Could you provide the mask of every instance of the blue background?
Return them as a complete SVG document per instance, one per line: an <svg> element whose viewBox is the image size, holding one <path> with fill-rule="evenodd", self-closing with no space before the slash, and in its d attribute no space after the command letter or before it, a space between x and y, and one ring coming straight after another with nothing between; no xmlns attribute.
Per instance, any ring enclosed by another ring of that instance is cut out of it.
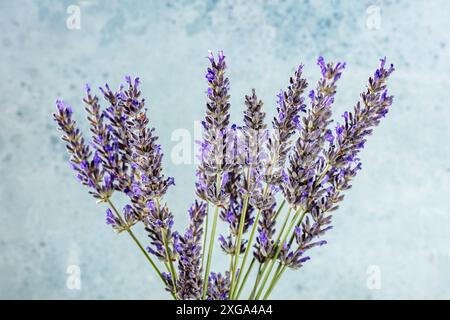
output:
<svg viewBox="0 0 450 320"><path fill-rule="evenodd" d="M148 100L151 124L156 127L166 155L164 162L166 175L175 176L177 185L171 189L166 198L176 217L176 226L183 230L187 221L187 210L194 197L193 184L196 165L175 165L169 154L177 142L171 140L172 131L183 128L193 132L194 122L201 119L205 108L205 73L207 49L224 50L228 60L233 120L240 121L244 96L255 86L269 114L273 116L277 92L285 87L296 66L303 61L310 84L314 85L320 73L315 60L322 54L327 60L346 61L348 66L339 85L335 106L335 118L354 105L382 56L386 55L397 68L389 83L390 92L396 96L391 112L369 140L362 154L363 168L334 218L334 228L326 237L330 244L310 252L312 259L300 271L287 273L273 294L273 298L310 299L450 298L450 263L449 140L450 36L450 1L219 1L2 1L0 5L0 86L1 90L0 149L0 298L96 298L123 298L156 299L169 297L126 234L116 235L104 222L104 207L97 204L77 182L67 163L67 156L51 118L56 97L62 97L74 107L76 117L86 130L82 101L84 83L90 82L94 88L106 81L116 88L126 74L141 76L143 96ZM81 6L81 29L67 29L67 7L72 4ZM66 285L69 265L79 265L81 272L81 290L70 290ZM371 4L380 8L380 22L372 29L373 13L365 11ZM371 269L379 271L380 289L370 290ZM214 270L223 270L229 260L220 253L213 263Z"/></svg>

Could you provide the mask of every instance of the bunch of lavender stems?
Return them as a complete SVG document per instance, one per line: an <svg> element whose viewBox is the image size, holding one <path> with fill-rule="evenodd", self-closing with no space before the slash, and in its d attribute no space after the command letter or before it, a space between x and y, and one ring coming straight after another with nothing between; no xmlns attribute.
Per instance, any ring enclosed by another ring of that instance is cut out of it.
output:
<svg viewBox="0 0 450 320"><path fill-rule="evenodd" d="M61 100L57 100L54 116L70 157L70 163L78 179L100 203L107 203L106 222L117 233L126 232L137 246L173 298L187 300L226 300L239 299L246 288L250 299L267 299L286 271L300 269L309 259L309 249L327 244L321 237L332 228L332 212L337 209L353 179L361 168L359 153L364 147L367 138L386 115L393 101L386 88L386 81L394 69L384 57L352 111L343 112L342 120L333 125L332 110L338 83L345 68L345 63L325 62L321 56L317 61L322 76L314 87L307 92L308 83L303 75L303 65L297 67L286 88L278 94L277 106L271 129L266 125L262 102L254 89L244 100L243 125L230 124L230 109L229 80L226 75L227 67L223 52L219 51L216 58L211 51L208 55L206 115L202 122L203 132L198 155L199 163L196 175L195 189L197 197L188 211L189 225L184 232L173 231L174 215L163 198L169 188L175 184L173 178L164 176L162 164L163 154L154 128L150 127L145 101L141 96L139 78L125 77L125 83L113 91L107 83L99 89L106 106L101 108L99 99L87 84L84 100L92 137L87 143L74 118L72 108ZM229 255L229 267L221 272L212 272L211 268L216 240L224 255ZM127 195L128 203L120 210L112 203L115 192ZM140 225L148 235L148 243L145 247L132 230ZM218 222L227 225L227 234L216 234Z"/></svg>

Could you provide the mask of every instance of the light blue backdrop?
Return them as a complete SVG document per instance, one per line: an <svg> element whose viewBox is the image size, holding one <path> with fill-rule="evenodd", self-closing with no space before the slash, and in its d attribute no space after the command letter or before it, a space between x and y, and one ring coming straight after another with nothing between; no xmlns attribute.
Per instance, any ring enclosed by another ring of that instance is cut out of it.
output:
<svg viewBox="0 0 450 320"><path fill-rule="evenodd" d="M143 93L149 103L151 123L156 127L166 154L164 161L166 173L175 177L178 185L170 190L167 199L176 216L176 226L184 229L187 219L186 211L193 198L194 165L174 165L169 154L176 142L170 140L174 129L183 128L193 131L194 121L201 120L205 107L205 73L207 49L223 49L227 55L231 87L233 120L240 121L244 96L255 86L269 113L273 115L277 92L285 86L296 65L303 62L311 84L317 82L319 70L315 63L318 56L348 62L348 67L340 83L335 105L336 117L353 106L380 58L385 54L397 69L388 85L395 98L391 112L369 141L362 155L363 168L335 217L334 228L326 237L330 244L311 253L312 258L301 271L288 273L274 292L273 298L308 299L450 298L450 263L449 140L450 36L450 1L111 1L0 1L0 91L0 298L95 298L125 298L152 299L169 297L127 235L116 235L104 222L104 208L98 205L77 182L67 163L67 157L51 118L56 97L62 97L74 107L77 119L85 119L81 99L85 81L96 87L107 81L115 88L126 74L141 76ZM79 5L81 16L80 30L67 28L67 7ZM80 266L81 290L67 288L67 267ZM220 270L228 261L222 254L212 267ZM373 291L371 279L378 274L381 286Z"/></svg>

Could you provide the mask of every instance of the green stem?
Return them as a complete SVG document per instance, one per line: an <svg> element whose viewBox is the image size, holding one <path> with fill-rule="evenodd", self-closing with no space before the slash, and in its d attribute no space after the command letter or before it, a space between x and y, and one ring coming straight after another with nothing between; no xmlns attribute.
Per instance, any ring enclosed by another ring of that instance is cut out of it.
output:
<svg viewBox="0 0 450 320"><path fill-rule="evenodd" d="M256 293L257 288L261 279L261 277L264 272L267 265L268 264L264 264L264 265L260 263L258 270L257 276L255 280L255 282L253 288L249 297L249 300L253 300Z"/></svg>
<svg viewBox="0 0 450 320"><path fill-rule="evenodd" d="M231 274L233 266L234 265L233 262L234 255L232 254L230 254L230 261L229 270Z"/></svg>
<svg viewBox="0 0 450 320"><path fill-rule="evenodd" d="M249 197L248 193L244 198L244 202L239 223L239 227L237 239L235 248L234 263L231 276L231 280L230 297L232 300L237 283L235 282L235 278L237 270L237 266L239 261L240 249L242 240L242 236L245 223L245 219L247 211L249 198ZM241 268L239 273L241 273L242 269ZM249 246L248 244L246 250Z"/></svg>
<svg viewBox="0 0 450 320"><path fill-rule="evenodd" d="M286 241L287 237L294 226L300 213L300 210L298 210L295 215L290 224L281 241L281 242L276 241L276 244L278 244L276 253L275 254L270 263L270 267L266 273L263 281L256 297L256 299L259 299L266 284L273 268L277 260L282 248L285 241ZM290 208L287 217L288 219L289 215L289 214L291 210ZM281 234L284 230L281 231L279 236L280 238ZM287 223L287 218L286 221Z"/></svg>
<svg viewBox="0 0 450 320"><path fill-rule="evenodd" d="M256 260L257 259L253 258L246 273L245 274L243 281L240 286L238 290L236 296L235 294L235 299L238 300L241 293L243 289L249 275L253 267Z"/></svg>
<svg viewBox="0 0 450 320"><path fill-rule="evenodd" d="M249 252L250 252L251 245L257 229L259 219L261 214L261 210L259 209L255 218L253 224L249 239L247 244L242 263L240 269L241 271L244 270ZM266 184L263 194L264 196L268 193L269 186L270 185ZM242 272L239 272L238 277L236 281L238 283L235 285L239 285L240 277L241 279ZM241 285L241 289L244 286L247 279L247 277L245 277ZM279 212L284 205L285 201L283 201L278 211Z"/></svg>
<svg viewBox="0 0 450 320"><path fill-rule="evenodd" d="M139 248L142 253L143 253L145 257L156 272L159 277L163 282L166 286L166 281L162 275L162 273L141 244L130 228L125 229L127 232ZM117 216L121 223L125 225L125 223L123 219L118 211L109 198L107 201L108 204L114 212L116 216ZM171 293L174 299L176 298L174 294L172 293Z"/></svg>
<svg viewBox="0 0 450 320"><path fill-rule="evenodd" d="M167 237L167 231L169 230L161 229L163 245L166 253L166 258L168 262L169 266L168 270L171 274L172 278L173 290L173 292L176 296L176 290L177 276L173 263ZM159 198L155 199L158 212L159 214L161 209L160 202Z"/></svg>
<svg viewBox="0 0 450 320"><path fill-rule="evenodd" d="M204 229L203 240L202 252L201 256L202 270L204 270L205 264L204 255L205 257L206 246L207 242L208 224L209 208L209 204L208 207L205 219L204 225L205 225Z"/></svg>
<svg viewBox="0 0 450 320"><path fill-rule="evenodd" d="M281 276L286 268L286 265L282 265L280 264L277 269L275 273L275 275L266 293L263 298L263 300L266 300L269 296L276 285L281 277Z"/></svg>
<svg viewBox="0 0 450 320"><path fill-rule="evenodd" d="M206 298L207 291L208 277L211 265L211 260L213 251L215 234L216 230L219 211L219 207L217 206L216 206L214 214L212 227L210 239L209 246L207 261L205 273L204 278L202 299L205 300Z"/></svg>
<svg viewBox="0 0 450 320"><path fill-rule="evenodd" d="M285 229L290 216L291 210L293 209L289 208L281 228L276 239L274 243L279 246L279 242L282 235ZM266 261L265 260L263 268L261 272L261 276L264 274L268 266L271 259L274 259L274 256ZM277 215L279 215L280 211L281 210L277 210ZM255 298L254 294L252 298L252 299ZM259 281L258 284L259 286Z"/></svg>
<svg viewBox="0 0 450 320"><path fill-rule="evenodd" d="M163 243L166 253L166 258L168 259L169 263L170 272L172 275L173 292L176 296L176 290L177 276L173 263L171 256L170 250L167 241L167 235L166 230L163 229L162 231Z"/></svg>
<svg viewBox="0 0 450 320"><path fill-rule="evenodd" d="M286 202L285 198L280 205L280 206L277 211L273 219L275 222L278 217Z"/></svg>
<svg viewBox="0 0 450 320"><path fill-rule="evenodd" d="M279 270L276 274L265 295L264 298L265 299L269 296L275 286L278 282L284 272L286 268L286 265L282 265L280 262L278 269L276 270ZM299 226L303 220L306 214L306 211L304 211L301 216L297 224L297 226ZM290 241L290 245L291 245L294 239L294 235L292 235ZM280 269L281 267L281 271Z"/></svg>

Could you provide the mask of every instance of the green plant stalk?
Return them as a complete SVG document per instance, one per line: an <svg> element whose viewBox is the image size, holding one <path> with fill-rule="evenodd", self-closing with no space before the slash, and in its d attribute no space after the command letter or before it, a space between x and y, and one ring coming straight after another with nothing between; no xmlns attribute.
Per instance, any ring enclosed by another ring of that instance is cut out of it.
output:
<svg viewBox="0 0 450 320"><path fill-rule="evenodd" d="M256 259L254 258L253 257L251 264L246 273L246 275L241 284L238 292L236 298L238 299L243 288L247 280L248 276L248 274L251 270ZM249 240L250 244L253 240L256 229L257 231L257 226L261 212L259 209L255 219L254 226L253 226ZM248 255L249 250L247 250L250 246L247 246L244 256L244 258L241 267L241 271L245 267L245 263ZM276 212L274 220L277 217L283 208L285 204L286 200L283 200ZM239 282L241 274L241 273L239 273L237 281L238 284ZM259 268L258 275L261 270ZM255 293L252 290L252 295ZM255 281L255 286L257 286L257 284ZM252 297L252 296L251 297L250 295L250 300ZM265 269L264 267L263 272Z"/></svg>
<svg viewBox="0 0 450 320"><path fill-rule="evenodd" d="M213 251L214 243L214 239L216 231L218 216L219 211L219 207L217 206L216 206L213 219L211 232L209 244L207 261L206 266L204 279L203 288L203 292L202 299L205 300L206 298L208 279L208 277L211 265L211 260Z"/></svg>
<svg viewBox="0 0 450 320"><path fill-rule="evenodd" d="M166 285L166 281L162 275L162 273L141 244L130 228L126 228L127 232L139 248L152 267L156 272L159 277L162 281L164 285ZM115 214L123 225L125 223L123 219L118 211L110 199L106 200L106 201ZM175 294L171 293L174 299L176 299Z"/></svg>
<svg viewBox="0 0 450 320"><path fill-rule="evenodd" d="M234 256L234 255L230 254L230 262L229 269L231 273L234 264L233 263L234 258L233 260Z"/></svg>
<svg viewBox="0 0 450 320"><path fill-rule="evenodd" d="M305 215L306 215L307 212L305 211L300 218L296 226L299 227L300 227ZM295 236L294 232L291 236L289 243L289 245L292 245L293 241L295 237Z"/></svg>
<svg viewBox="0 0 450 320"><path fill-rule="evenodd" d="M176 295L176 290L177 276L173 263L170 252L169 247L167 241L167 235L166 230L162 229L163 242L166 253L166 257L168 260L169 264L170 272L172 275L173 290L175 295Z"/></svg>
<svg viewBox="0 0 450 320"><path fill-rule="evenodd" d="M214 244L214 240L216 231L217 223L219 212L219 206L217 206L216 205L213 219L212 226L211 234L209 243L208 254L205 273L204 278L202 299L205 300L206 298L208 281L209 271L210 273L211 262ZM220 176L217 172L216 179L216 190L217 194L220 192L221 188L221 174ZM206 251L206 246L205 249Z"/></svg>
<svg viewBox="0 0 450 320"><path fill-rule="evenodd" d="M246 248L240 269L241 271L244 270L248 255L251 249L254 236L257 229L259 218L260 218L261 210L259 209L255 218L250 235ZM237 282L236 286L238 286L241 278L242 272L239 272L236 282ZM270 185L266 184L263 194L264 196L267 194L269 186ZM242 284L241 285L241 289L244 286L247 279L247 277L245 277ZM247 272L247 274L250 270L250 267ZM281 207L284 205L284 200L283 203ZM231 293L234 294L234 292Z"/></svg>
<svg viewBox="0 0 450 320"><path fill-rule="evenodd" d="M243 270L245 266L249 252L250 252L251 244L252 244L255 233L261 212L261 210L258 210L257 214L254 221L250 235L243 258L241 265L240 270ZM239 272L238 276L236 281L238 286L242 273L243 272ZM245 283L247 277L245 277L242 284L241 285L242 288Z"/></svg>
<svg viewBox="0 0 450 320"><path fill-rule="evenodd" d="M267 266L267 264L263 263L262 264L260 263L258 270L257 276L250 295L249 298L249 300L253 300L256 293L257 288L261 279L261 277L265 270Z"/></svg>
<svg viewBox="0 0 450 320"><path fill-rule="evenodd" d="M284 198L282 202L280 205L280 206L277 211L274 217L274 219L275 221L278 217L286 202L286 201Z"/></svg>
<svg viewBox="0 0 450 320"><path fill-rule="evenodd" d="M170 251L168 242L167 241L167 230L163 229L162 230L162 238L163 244L166 254L166 258L168 262L169 266L168 271L171 273L173 286L173 292L176 297L176 288L177 276L173 263L171 255L171 251ZM161 209L160 203L160 200L161 199L157 198L155 199L156 203L158 212L159 214Z"/></svg>
<svg viewBox="0 0 450 320"><path fill-rule="evenodd" d="M255 218L251 233L250 235L248 244L246 248L240 270L244 270L246 262L251 245L252 242L256 231L261 212L259 209ZM274 219L276 219L283 208L285 204L286 200L283 200L276 212ZM245 277L240 287L241 287L242 289L246 282L248 277ZM237 279L237 284L239 284L240 278L242 273L240 272ZM265 188L264 193L265 195L268 189L268 185L266 185L266 190ZM239 296L240 292L238 292L238 294L237 299ZM247 272L247 274L250 270L250 268ZM243 289L239 290L240 291Z"/></svg>
<svg viewBox="0 0 450 320"><path fill-rule="evenodd" d="M278 245L277 250L274 257L272 259L268 270L266 273L263 281L256 297L256 299L259 299L266 284L273 268L276 261L281 251L283 245L282 244L286 241L287 237L294 226L300 213L300 210L298 210L295 215L291 222L282 239L281 242L275 242L279 244ZM288 213L287 218L290 217ZM289 209L289 214L291 210L292 209ZM281 231L280 234L281 236Z"/></svg>
<svg viewBox="0 0 450 320"><path fill-rule="evenodd" d="M272 283L270 284L268 289L264 297L265 300L270 294L275 286L278 282L284 272L286 268L286 265L282 266L282 264L280 263L276 273L277 274L272 281ZM297 225L298 226L300 225L303 220L305 215L306 215L306 210L301 216ZM294 235L293 234L290 240L290 245L292 244L294 237ZM281 267L281 271L280 269Z"/></svg>
<svg viewBox="0 0 450 320"><path fill-rule="evenodd" d="M263 298L263 300L267 300L267 299L278 282L281 277L281 276L286 268L286 265L279 264L279 265L275 273L273 280L269 286L269 287L266 293Z"/></svg>
<svg viewBox="0 0 450 320"><path fill-rule="evenodd" d="M236 242L234 258L234 264L232 269L231 280L230 297L232 300L234 293L234 291L237 285L236 280L235 282L235 277L237 270L237 266L239 261L240 249L242 241L242 237L245 221L245 219L247 211L249 199L249 195L247 194L244 199L243 209L242 210L240 219L239 224L238 236ZM250 244L248 244L246 249L248 248Z"/></svg>
<svg viewBox="0 0 450 320"><path fill-rule="evenodd" d="M204 259L206 248L207 241L208 227L209 206L209 205L208 203L207 215L206 213L205 219L204 226L205 224L203 238L202 252L201 256L202 266L202 270L204 270L205 266L205 259Z"/></svg>
<svg viewBox="0 0 450 320"><path fill-rule="evenodd" d="M281 236L283 233L285 229L290 216L291 210L292 210L291 207L288 211L288 212L278 235L274 243L277 244L279 243ZM274 258L271 258L264 262L264 265L262 270L261 271L261 276L264 274L269 264L269 261L273 259ZM284 202L283 202L276 214L278 216L281 210L280 209L284 206ZM259 284L260 279L259 279L257 285L256 283L256 288ZM255 298L254 293L253 296L250 298L253 299Z"/></svg>
<svg viewBox="0 0 450 320"><path fill-rule="evenodd" d="M244 287L245 282L246 282L249 275L257 259L253 258L247 271L245 274L243 281L240 286L238 290L236 296L235 294L235 299L238 300L241 293Z"/></svg>

